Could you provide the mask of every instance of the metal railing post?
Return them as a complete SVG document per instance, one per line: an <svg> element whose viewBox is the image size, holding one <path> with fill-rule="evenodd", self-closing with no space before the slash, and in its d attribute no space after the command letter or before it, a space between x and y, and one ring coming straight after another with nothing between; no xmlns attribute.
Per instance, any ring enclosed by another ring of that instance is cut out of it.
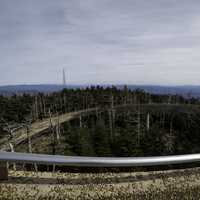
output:
<svg viewBox="0 0 200 200"><path fill-rule="evenodd" d="M8 180L8 170L6 162L0 162L0 180Z"/></svg>

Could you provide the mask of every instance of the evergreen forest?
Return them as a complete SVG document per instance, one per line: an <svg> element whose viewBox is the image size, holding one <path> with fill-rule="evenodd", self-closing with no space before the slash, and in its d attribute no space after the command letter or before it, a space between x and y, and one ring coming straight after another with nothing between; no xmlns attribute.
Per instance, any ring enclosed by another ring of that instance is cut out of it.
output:
<svg viewBox="0 0 200 200"><path fill-rule="evenodd" d="M80 118L61 124L61 135L63 139L63 155L93 156L120 156L124 157L131 156L150 156L195 153L200 152L200 101L196 98L190 98L177 95L161 95L151 94L139 89L133 90L129 90L125 85L123 89L118 89L114 86L105 88L100 86L92 86L84 89L65 89L61 91L47 94L42 93L5 96L0 96L0 138L13 136L8 132L13 128L19 127L23 124L29 124L49 117L71 112L93 108L99 108L92 114L88 115L84 115ZM48 154L56 154L60 144L52 139L52 151Z"/></svg>

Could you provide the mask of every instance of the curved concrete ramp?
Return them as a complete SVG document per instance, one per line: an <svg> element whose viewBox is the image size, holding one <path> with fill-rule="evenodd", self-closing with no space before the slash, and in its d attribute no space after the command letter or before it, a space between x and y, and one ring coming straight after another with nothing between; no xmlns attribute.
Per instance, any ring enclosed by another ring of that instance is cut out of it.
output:
<svg viewBox="0 0 200 200"><path fill-rule="evenodd" d="M58 121L58 117L59 117L59 123L63 123L69 121L78 117L81 115L88 114L94 112L98 110L98 108L89 108L91 109L82 110L68 113L59 115L59 116L53 116L51 119L53 127L54 126L56 125ZM30 137L36 136L42 132L46 131L49 128L50 124L50 118L43 119L45 120L35 122L31 124L30 131L29 133ZM13 139L12 138L9 142L11 143L14 143L15 146L18 145L24 141L28 139L27 138L26 128L24 127L15 132ZM7 150L9 149L8 145L8 140L4 139L6 140L2 140L0 146L2 151L3 150Z"/></svg>

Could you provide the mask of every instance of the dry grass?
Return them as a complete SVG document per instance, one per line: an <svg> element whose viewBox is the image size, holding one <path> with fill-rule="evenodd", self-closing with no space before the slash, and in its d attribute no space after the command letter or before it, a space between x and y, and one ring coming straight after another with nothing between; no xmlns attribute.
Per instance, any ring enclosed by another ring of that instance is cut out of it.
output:
<svg viewBox="0 0 200 200"><path fill-rule="evenodd" d="M37 172L39 173L31 172L25 172L17 171L19 172L9 171L9 180L5 181L0 184L0 199L200 199L200 168L194 168L196 169L161 172L151 172L115 173L84 174L74 173L57 173Z"/></svg>

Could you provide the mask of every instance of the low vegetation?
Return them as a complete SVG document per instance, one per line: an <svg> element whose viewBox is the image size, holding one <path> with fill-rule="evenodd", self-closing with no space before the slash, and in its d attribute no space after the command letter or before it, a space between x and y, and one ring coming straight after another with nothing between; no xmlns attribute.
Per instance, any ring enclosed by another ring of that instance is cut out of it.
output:
<svg viewBox="0 0 200 200"><path fill-rule="evenodd" d="M8 181L5 181L0 184L0 199L25 199L29 200L34 199L67 199L71 200L78 199L84 200L95 199L123 199L121 200L130 199L142 199L140 200L153 199L165 200L172 199L183 199L192 200L200 198L200 172L199 167L195 169L160 172L143 172L121 173L111 173L89 174L54 173L40 172L36 173L32 172L19 172L10 171L10 176Z"/></svg>

